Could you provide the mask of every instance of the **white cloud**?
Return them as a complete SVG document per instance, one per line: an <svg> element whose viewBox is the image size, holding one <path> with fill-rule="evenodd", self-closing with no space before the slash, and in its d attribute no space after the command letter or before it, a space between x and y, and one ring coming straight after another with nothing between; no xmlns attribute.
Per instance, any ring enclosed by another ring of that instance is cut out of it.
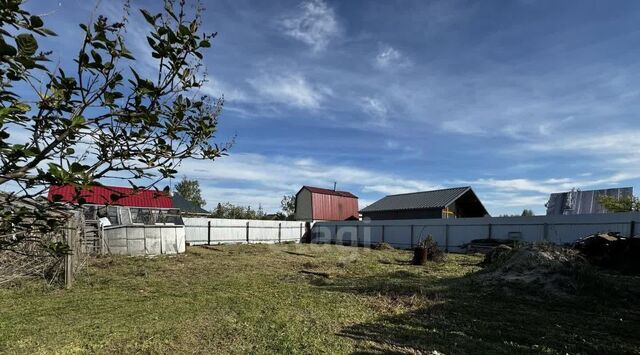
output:
<svg viewBox="0 0 640 355"><path fill-rule="evenodd" d="M331 90L322 86L312 85L301 74L286 74L284 75L263 75L257 78L248 80L250 84L265 101L273 103L280 103L300 108L314 109L319 108L325 97L331 95Z"/></svg>
<svg viewBox="0 0 640 355"><path fill-rule="evenodd" d="M636 156L640 146L640 130L627 130L621 131L590 133L581 133L573 134L567 139L553 139L527 144L526 148L539 152L564 152L585 153L601 155L617 155L618 157L629 156Z"/></svg>
<svg viewBox="0 0 640 355"><path fill-rule="evenodd" d="M366 96L361 98L361 106L364 112L368 115L374 117L370 122L377 125L383 126L387 124L388 111L387 107L381 100Z"/></svg>
<svg viewBox="0 0 640 355"><path fill-rule="evenodd" d="M240 103L249 101L249 96L246 92L242 90L232 86L222 80L209 78L209 79L200 89L201 92L211 97L215 98L219 98L224 95L225 102Z"/></svg>
<svg viewBox="0 0 640 355"><path fill-rule="evenodd" d="M545 195L556 192L568 191L573 188L592 188L606 186L614 186L632 177L626 174L612 174L604 177L587 179L581 178L553 178L536 180L524 178L502 179L480 179L465 181L459 181L456 183L476 186L487 187L499 192L536 192Z"/></svg>
<svg viewBox="0 0 640 355"><path fill-rule="evenodd" d="M389 68L397 68L407 66L409 63L408 59L399 51L391 46L387 44L381 44L377 54L375 58L375 65L379 67L384 69Z"/></svg>
<svg viewBox="0 0 640 355"><path fill-rule="evenodd" d="M227 201L236 204L256 206L261 203L267 211L275 211L279 209L280 200L283 195L295 193L302 185L308 185L331 188L336 180L339 189L352 190L356 195L360 191L365 193L390 194L433 189L440 187L427 181L407 179L392 174L344 165L326 164L307 158L302 159L279 156L272 157L259 154L237 153L213 162L185 161L179 169L179 174L199 180L203 190L203 196L209 205ZM236 186L246 186L241 188Z"/></svg>
<svg viewBox="0 0 640 355"><path fill-rule="evenodd" d="M301 3L298 11L282 19L280 23L283 29L285 34L307 44L315 51L320 51L326 48L332 38L336 37L340 32L340 26L337 20L334 10L321 0L309 0Z"/></svg>

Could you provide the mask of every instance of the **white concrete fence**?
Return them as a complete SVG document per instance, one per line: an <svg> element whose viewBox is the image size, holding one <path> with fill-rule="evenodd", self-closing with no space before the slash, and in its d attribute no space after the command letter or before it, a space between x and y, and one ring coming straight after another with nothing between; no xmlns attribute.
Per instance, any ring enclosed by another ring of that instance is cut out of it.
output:
<svg viewBox="0 0 640 355"><path fill-rule="evenodd" d="M129 255L131 256L173 254L185 252L185 227L180 225L119 225L104 227L102 232L104 244L103 251L107 253L118 255Z"/></svg>
<svg viewBox="0 0 640 355"><path fill-rule="evenodd" d="M411 248L429 235L442 247L449 251L456 252L464 251L464 245L475 239L513 239L528 242L539 242L544 241L560 244L571 243L581 237L598 232L618 232L628 236L640 232L635 226L640 220L640 213L636 212L625 213L560 216L504 217L449 219L391 220L328 222L316 222L312 229L312 241L316 243L329 243L359 245L369 246L383 241L397 248Z"/></svg>
<svg viewBox="0 0 640 355"><path fill-rule="evenodd" d="M215 244L236 243L268 243L291 242L299 242L305 233L305 222L295 221L246 220L240 219L189 218L185 217L183 219L185 224L186 234L186 242L190 245Z"/></svg>

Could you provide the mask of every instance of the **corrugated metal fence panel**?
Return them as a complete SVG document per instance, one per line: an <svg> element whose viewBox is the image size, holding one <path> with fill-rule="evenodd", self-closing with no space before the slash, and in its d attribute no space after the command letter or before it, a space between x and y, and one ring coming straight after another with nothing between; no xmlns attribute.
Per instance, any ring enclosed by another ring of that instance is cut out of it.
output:
<svg viewBox="0 0 640 355"><path fill-rule="evenodd" d="M441 245L452 251L461 251L462 246L474 239L486 238L503 239L516 239L528 242L548 241L561 244L570 243L589 234L600 232L618 232L628 236L631 231L631 225L640 222L640 213L635 212L628 213L550 216L518 217L499 217L452 219L399 220L353 221L329 222L316 222L312 229L313 241L319 243L360 244L368 245L384 241L398 248L410 248L429 235ZM635 230L637 235L640 230L640 225Z"/></svg>
<svg viewBox="0 0 640 355"><path fill-rule="evenodd" d="M295 221L279 221L257 220L231 219L197 218L183 218L185 225L185 241L191 245L207 244L210 239L211 244L238 243L246 243L248 234L250 243L273 243L291 241L298 242L304 233L304 226L305 222ZM246 227L249 222L249 228Z"/></svg>

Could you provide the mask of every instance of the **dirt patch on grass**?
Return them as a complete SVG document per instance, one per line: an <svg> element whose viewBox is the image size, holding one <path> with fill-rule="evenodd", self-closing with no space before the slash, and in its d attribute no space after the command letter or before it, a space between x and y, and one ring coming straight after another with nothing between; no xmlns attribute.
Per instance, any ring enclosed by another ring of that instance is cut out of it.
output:
<svg viewBox="0 0 640 355"><path fill-rule="evenodd" d="M581 274L587 271L588 265L585 259L575 250L550 246L529 246L513 249L508 247L498 248L488 254L483 263L485 269L476 275L477 279L483 282L493 284L501 283L533 286L551 294L557 295L574 294L580 285Z"/></svg>

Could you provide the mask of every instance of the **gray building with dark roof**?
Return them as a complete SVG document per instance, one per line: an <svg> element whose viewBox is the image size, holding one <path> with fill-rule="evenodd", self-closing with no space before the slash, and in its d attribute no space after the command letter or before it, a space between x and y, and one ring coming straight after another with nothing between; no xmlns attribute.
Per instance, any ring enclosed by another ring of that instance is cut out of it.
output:
<svg viewBox="0 0 640 355"><path fill-rule="evenodd" d="M393 195L389 195L373 203L360 211L363 218L368 218L372 220L424 219L458 218L473 217L483 217L489 215L487 211L471 187L460 187L437 190Z"/></svg>
<svg viewBox="0 0 640 355"><path fill-rule="evenodd" d="M202 208L187 200L178 193L174 192L172 199L173 207L179 209L183 215L187 214L196 215L201 215L210 214L210 212Z"/></svg>
<svg viewBox="0 0 640 355"><path fill-rule="evenodd" d="M596 190L580 190L572 189L571 191L560 193L552 193L549 200L546 205L547 209L546 215L567 215L594 214L611 213L607 208L600 203L600 198L605 195L616 199L629 198L633 197L633 187L624 187L622 188L615 188Z"/></svg>

